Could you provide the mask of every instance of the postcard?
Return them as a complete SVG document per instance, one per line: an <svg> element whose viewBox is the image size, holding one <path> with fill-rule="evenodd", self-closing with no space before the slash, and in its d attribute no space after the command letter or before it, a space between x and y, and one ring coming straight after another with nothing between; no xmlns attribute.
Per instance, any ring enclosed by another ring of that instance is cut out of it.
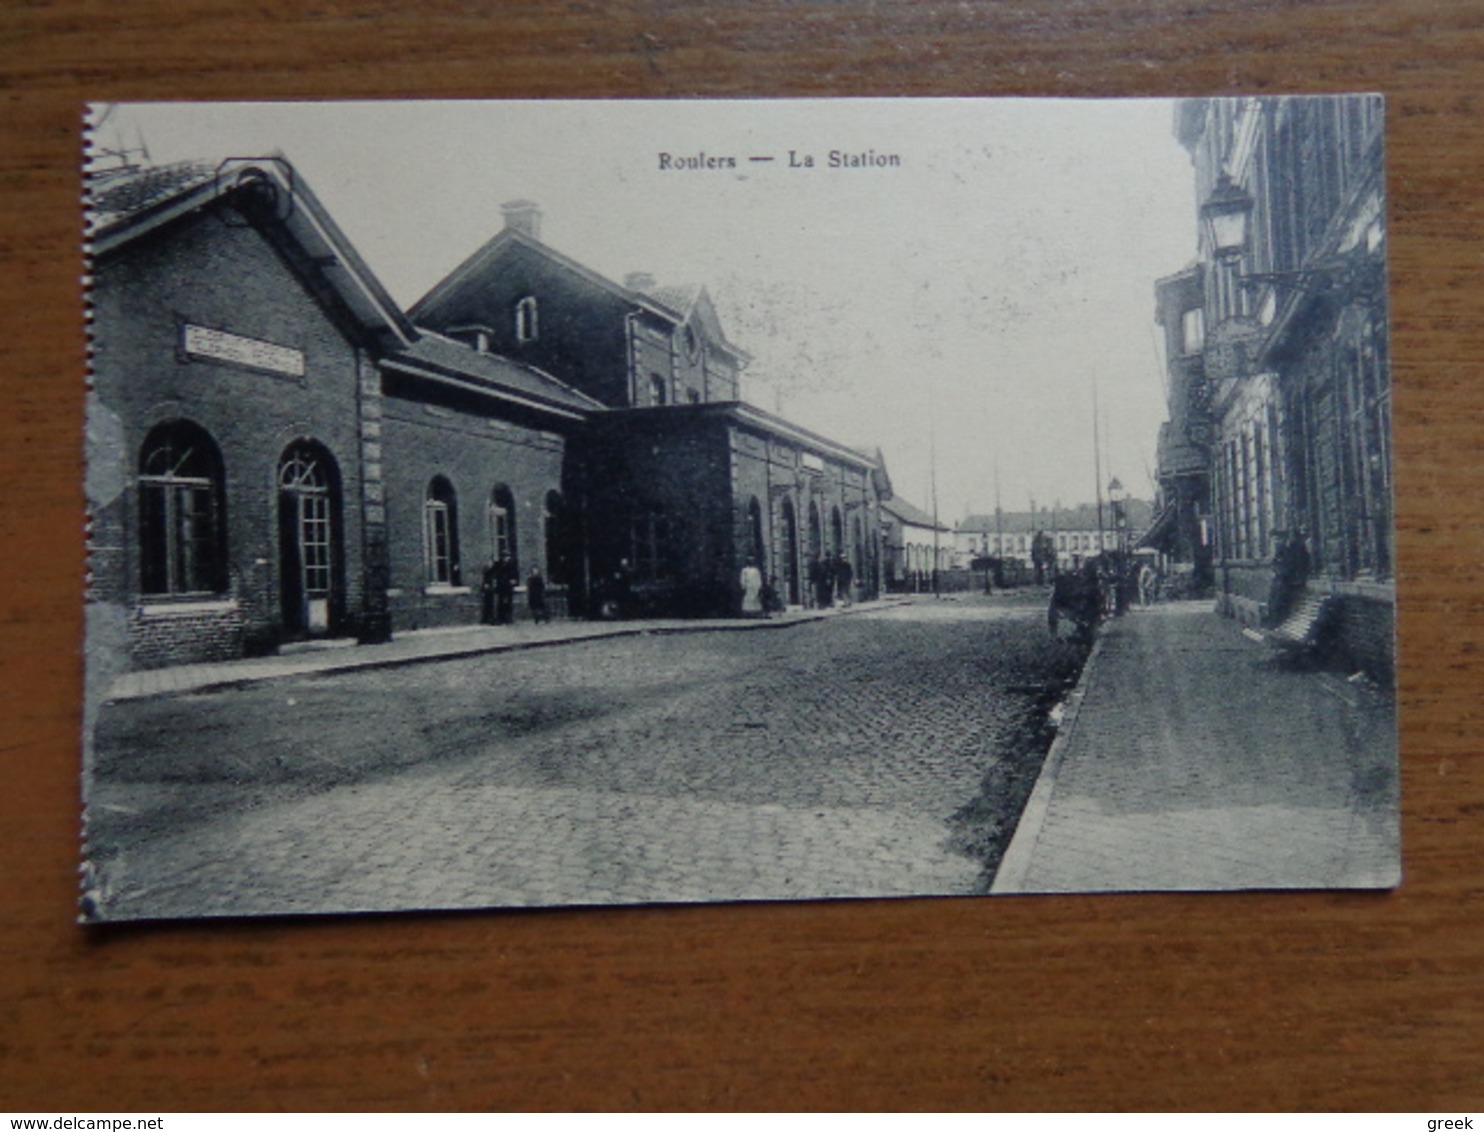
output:
<svg viewBox="0 0 1484 1132"><path fill-rule="evenodd" d="M86 118L89 571L80 916L85 922L411 910L1077 892L1391 887L1400 882L1383 101L1362 95L1098 101L1015 99L95 104Z"/></svg>

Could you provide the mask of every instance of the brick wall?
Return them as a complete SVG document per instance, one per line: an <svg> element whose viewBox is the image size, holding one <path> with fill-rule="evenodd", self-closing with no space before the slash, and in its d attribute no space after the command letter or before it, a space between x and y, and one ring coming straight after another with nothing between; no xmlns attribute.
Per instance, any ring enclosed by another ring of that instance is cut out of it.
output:
<svg viewBox="0 0 1484 1132"><path fill-rule="evenodd" d="M212 607L192 609L189 605L173 609L145 607L135 609L128 623L128 638L131 657L136 667L148 669L176 665L230 660L243 655L243 618L235 603L200 603Z"/></svg>
<svg viewBox="0 0 1484 1132"><path fill-rule="evenodd" d="M625 316L634 308L631 302L553 262L544 254L515 244L476 278L429 310L413 309L418 323L446 333L471 324L490 330L490 350L541 369L610 406L628 405L628 364ZM515 305L528 295L537 298L538 330L535 340L523 342L516 339Z"/></svg>
<svg viewBox="0 0 1484 1132"><path fill-rule="evenodd" d="M331 454L340 482L338 548L342 587L337 632L354 634L363 596L364 552L361 528L356 348L267 238L228 209L217 207L168 226L93 267L93 397L89 423L89 489L93 526L91 600L133 609L140 601L137 474L143 442L151 427L170 420L187 419L207 431L220 449L224 470L229 590L217 596L237 602L237 619L158 618L139 638L139 663L156 663L171 654L170 634L177 633L181 650L235 653L275 649L282 635L283 613L280 602L277 470L286 448L298 438L311 438ZM181 354L181 323L208 327L302 351L305 369L302 379Z"/></svg>
<svg viewBox="0 0 1484 1132"><path fill-rule="evenodd" d="M558 434L497 419L452 404L447 396L399 378L383 401L383 446L391 615L394 630L479 623L482 573L492 553L493 539L488 507L496 485L506 485L513 496L517 567L522 581L534 565L550 578L543 522L549 492L561 492L566 441ZM454 488L457 516L459 584L452 587L431 586L424 537L424 506L433 477L444 476ZM524 613L525 601L517 600L517 611Z"/></svg>
<svg viewBox="0 0 1484 1132"><path fill-rule="evenodd" d="M661 611L682 615L726 615L734 605L731 489L726 430L722 421L701 417L678 407L645 414L626 414L622 421L596 421L587 453L588 519L594 577L610 577L620 558L633 558L632 534L635 517L661 516L668 527L668 564L663 578L635 580L641 596Z"/></svg>
<svg viewBox="0 0 1484 1132"><path fill-rule="evenodd" d="M1333 633L1329 646L1333 661L1347 671L1363 671L1388 686L1394 677L1394 605L1388 601L1356 595L1342 595L1337 599Z"/></svg>

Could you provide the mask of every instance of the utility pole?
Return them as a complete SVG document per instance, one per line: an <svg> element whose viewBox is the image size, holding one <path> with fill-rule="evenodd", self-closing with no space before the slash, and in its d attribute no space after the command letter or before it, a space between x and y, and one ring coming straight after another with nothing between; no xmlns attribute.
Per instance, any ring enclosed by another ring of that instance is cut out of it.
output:
<svg viewBox="0 0 1484 1132"><path fill-rule="evenodd" d="M1003 533L998 454L995 460L995 522L996 534L995 559L1000 565L999 577L1003 580Z"/></svg>
<svg viewBox="0 0 1484 1132"><path fill-rule="evenodd" d="M939 564L940 551L939 542L940 538L938 500L936 472L936 431L935 416L930 416L930 489L933 525L933 550L932 579L933 591L935 598L940 596Z"/></svg>
<svg viewBox="0 0 1484 1132"><path fill-rule="evenodd" d="M1104 533L1104 520L1101 471L1098 388L1095 376L1093 382L1093 417L1095 478L1098 530L1098 540L1097 551L1100 555L1103 551Z"/></svg>

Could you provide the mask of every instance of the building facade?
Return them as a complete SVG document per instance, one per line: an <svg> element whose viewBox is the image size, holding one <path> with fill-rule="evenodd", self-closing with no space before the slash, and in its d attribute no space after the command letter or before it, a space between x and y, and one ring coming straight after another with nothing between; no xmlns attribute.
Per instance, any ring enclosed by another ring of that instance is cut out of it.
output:
<svg viewBox="0 0 1484 1132"><path fill-rule="evenodd" d="M956 568L954 532L950 527L904 499L894 497L881 504L882 539L885 568L885 588L891 592L932 592L936 584L941 585L943 573Z"/></svg>
<svg viewBox="0 0 1484 1132"><path fill-rule="evenodd" d="M394 632L489 620L488 577L507 569L518 584L539 572L554 615L723 615L737 611L742 566L756 560L784 602L803 604L811 563L849 561L861 597L881 588L880 499L891 490L880 461L740 402L737 382L747 356L727 341L705 289L610 282L539 242L539 214L524 201L508 207L506 228L408 313L399 309L291 166L272 160L95 172L90 182L92 377L88 419L88 492L91 511L89 632L102 654L139 668L233 658L324 637L384 641ZM619 576L625 600L610 601Z"/></svg>
<svg viewBox="0 0 1484 1132"><path fill-rule="evenodd" d="M1164 555L1166 569L1187 579L1180 591L1196 597L1212 593L1214 524L1211 501L1210 460L1213 438L1210 396L1204 365L1205 318L1204 273L1197 264L1156 282L1156 320L1162 331L1166 364L1166 399L1169 419L1161 425L1156 446L1158 495L1155 519L1141 541Z"/></svg>
<svg viewBox="0 0 1484 1132"><path fill-rule="evenodd" d="M1144 500L1105 501L1100 510L1097 504L1081 504L1075 507L1038 508L1033 511L972 514L959 523L954 532L955 553L961 566L977 559L998 559L1017 576L1035 578L1035 548L1037 536L1043 537L1058 570L1076 569L1085 559L1131 546L1149 528L1152 507Z"/></svg>
<svg viewBox="0 0 1484 1132"><path fill-rule="evenodd" d="M1200 318L1199 351L1182 344L1183 405L1172 395L1169 429L1178 442L1162 447L1160 476L1169 502L1181 503L1182 476L1200 508L1193 451L1203 444L1209 500L1204 516L1218 601L1223 610L1252 624L1272 619L1276 549L1301 539L1307 553L1307 590L1327 602L1328 649L1351 666L1390 672L1394 614L1390 388L1385 281L1386 234L1382 114L1380 96L1187 99L1176 108L1175 135L1191 154L1200 209L1200 256L1187 284L1180 275L1162 283L1160 319L1168 335Z"/></svg>
<svg viewBox="0 0 1484 1132"><path fill-rule="evenodd" d="M610 280L541 242L541 213L531 201L505 205L503 230L413 306L416 323L531 366L601 405L587 414L581 449L570 453L566 476L583 505L575 518L585 559L572 604L588 611L627 603L634 612L724 616L740 606L740 572L751 558L784 604L805 604L813 563L848 561L859 592L873 596L880 588L879 500L888 487L879 460L740 401L738 380L749 356L729 341L704 286L662 286L646 273Z"/></svg>
<svg viewBox="0 0 1484 1132"><path fill-rule="evenodd" d="M414 331L308 192L276 163L222 169L178 166L93 185L91 265L92 382L88 407L88 491L90 503L90 632L142 667L270 651L289 641L330 634L382 641L390 629L385 603L383 484L377 467L362 458L381 408L376 355L410 344Z"/></svg>

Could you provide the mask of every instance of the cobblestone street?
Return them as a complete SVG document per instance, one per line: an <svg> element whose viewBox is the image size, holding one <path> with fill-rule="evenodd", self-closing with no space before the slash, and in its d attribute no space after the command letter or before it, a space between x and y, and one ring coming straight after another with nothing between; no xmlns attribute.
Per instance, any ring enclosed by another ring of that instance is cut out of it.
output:
<svg viewBox="0 0 1484 1132"><path fill-rule="evenodd" d="M1044 753L1043 713L1076 675L1079 653L1046 639L1041 607L967 598L912 605L769 632L715 632L575 642L561 647L425 663L403 668L278 680L245 688L109 704L99 716L89 830L98 898L106 918L596 903L984 892Z"/></svg>

